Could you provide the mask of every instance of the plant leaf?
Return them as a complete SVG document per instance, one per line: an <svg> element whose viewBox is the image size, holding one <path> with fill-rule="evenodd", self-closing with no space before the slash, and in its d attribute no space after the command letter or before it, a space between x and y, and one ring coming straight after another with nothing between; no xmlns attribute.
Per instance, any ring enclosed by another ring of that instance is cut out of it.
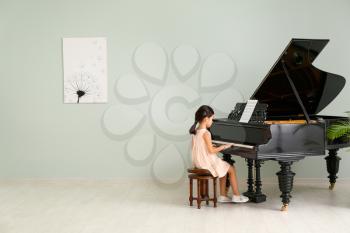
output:
<svg viewBox="0 0 350 233"><path fill-rule="evenodd" d="M343 122L338 122L331 125L327 130L327 137L328 139L333 141L335 139L339 138L343 136L349 136L350 132L350 121L341 121Z"/></svg>

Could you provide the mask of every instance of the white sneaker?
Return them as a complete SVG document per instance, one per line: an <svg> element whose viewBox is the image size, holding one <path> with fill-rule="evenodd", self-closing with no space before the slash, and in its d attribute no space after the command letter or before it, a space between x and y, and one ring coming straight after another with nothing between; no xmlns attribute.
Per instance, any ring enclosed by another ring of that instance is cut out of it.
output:
<svg viewBox="0 0 350 233"><path fill-rule="evenodd" d="M249 198L245 196L241 195L233 195L232 198L232 202L239 203L244 203L249 201Z"/></svg>
<svg viewBox="0 0 350 233"><path fill-rule="evenodd" d="M230 197L219 195L221 196L219 196L217 201L221 203L232 202L231 198L228 198Z"/></svg>

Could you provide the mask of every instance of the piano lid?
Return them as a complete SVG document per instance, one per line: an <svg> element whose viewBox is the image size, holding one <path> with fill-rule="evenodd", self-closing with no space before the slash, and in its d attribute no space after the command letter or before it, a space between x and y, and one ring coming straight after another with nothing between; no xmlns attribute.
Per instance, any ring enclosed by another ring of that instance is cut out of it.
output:
<svg viewBox="0 0 350 233"><path fill-rule="evenodd" d="M283 61L291 79L300 98L302 104L309 115L318 113L323 109L338 95L345 85L345 79L341 76L320 70L314 67L312 63L329 41L326 39L292 39L259 86L251 97L251 99L257 99L260 103L264 103L268 104L267 113L268 118L282 116L296 116L305 115L290 82L289 81L283 68L282 61Z"/></svg>

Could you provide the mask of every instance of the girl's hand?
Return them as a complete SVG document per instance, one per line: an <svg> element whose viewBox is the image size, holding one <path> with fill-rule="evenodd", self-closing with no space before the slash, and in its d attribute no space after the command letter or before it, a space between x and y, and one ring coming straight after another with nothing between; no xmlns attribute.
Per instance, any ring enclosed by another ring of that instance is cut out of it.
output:
<svg viewBox="0 0 350 233"><path fill-rule="evenodd" d="M213 145L211 138L211 136L210 132L206 132L203 134L203 138L207 147L207 151L210 153L217 153L232 146L234 144L232 143L224 144L217 147Z"/></svg>
<svg viewBox="0 0 350 233"><path fill-rule="evenodd" d="M224 144L223 147L224 150L229 148L233 146L235 144L232 143L228 143L230 144Z"/></svg>

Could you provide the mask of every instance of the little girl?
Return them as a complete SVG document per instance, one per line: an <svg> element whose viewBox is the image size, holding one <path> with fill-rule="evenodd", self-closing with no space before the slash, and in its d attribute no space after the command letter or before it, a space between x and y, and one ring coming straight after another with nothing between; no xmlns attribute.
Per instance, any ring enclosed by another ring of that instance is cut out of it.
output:
<svg viewBox="0 0 350 233"><path fill-rule="evenodd" d="M217 155L217 153L234 145L232 144L227 144L216 147L212 146L211 133L207 130L212 124L214 115L214 111L211 107L206 105L202 105L195 113L195 121L189 131L192 135L192 163L194 167L205 169L209 170L214 177L219 177L220 183L220 195L218 198L218 202L247 202L249 199L239 193L238 188L236 174L234 166L233 166L219 158ZM227 196L226 185L226 177L227 173L229 176L229 178L233 193L232 199ZM197 129L196 128L197 122L199 125Z"/></svg>

